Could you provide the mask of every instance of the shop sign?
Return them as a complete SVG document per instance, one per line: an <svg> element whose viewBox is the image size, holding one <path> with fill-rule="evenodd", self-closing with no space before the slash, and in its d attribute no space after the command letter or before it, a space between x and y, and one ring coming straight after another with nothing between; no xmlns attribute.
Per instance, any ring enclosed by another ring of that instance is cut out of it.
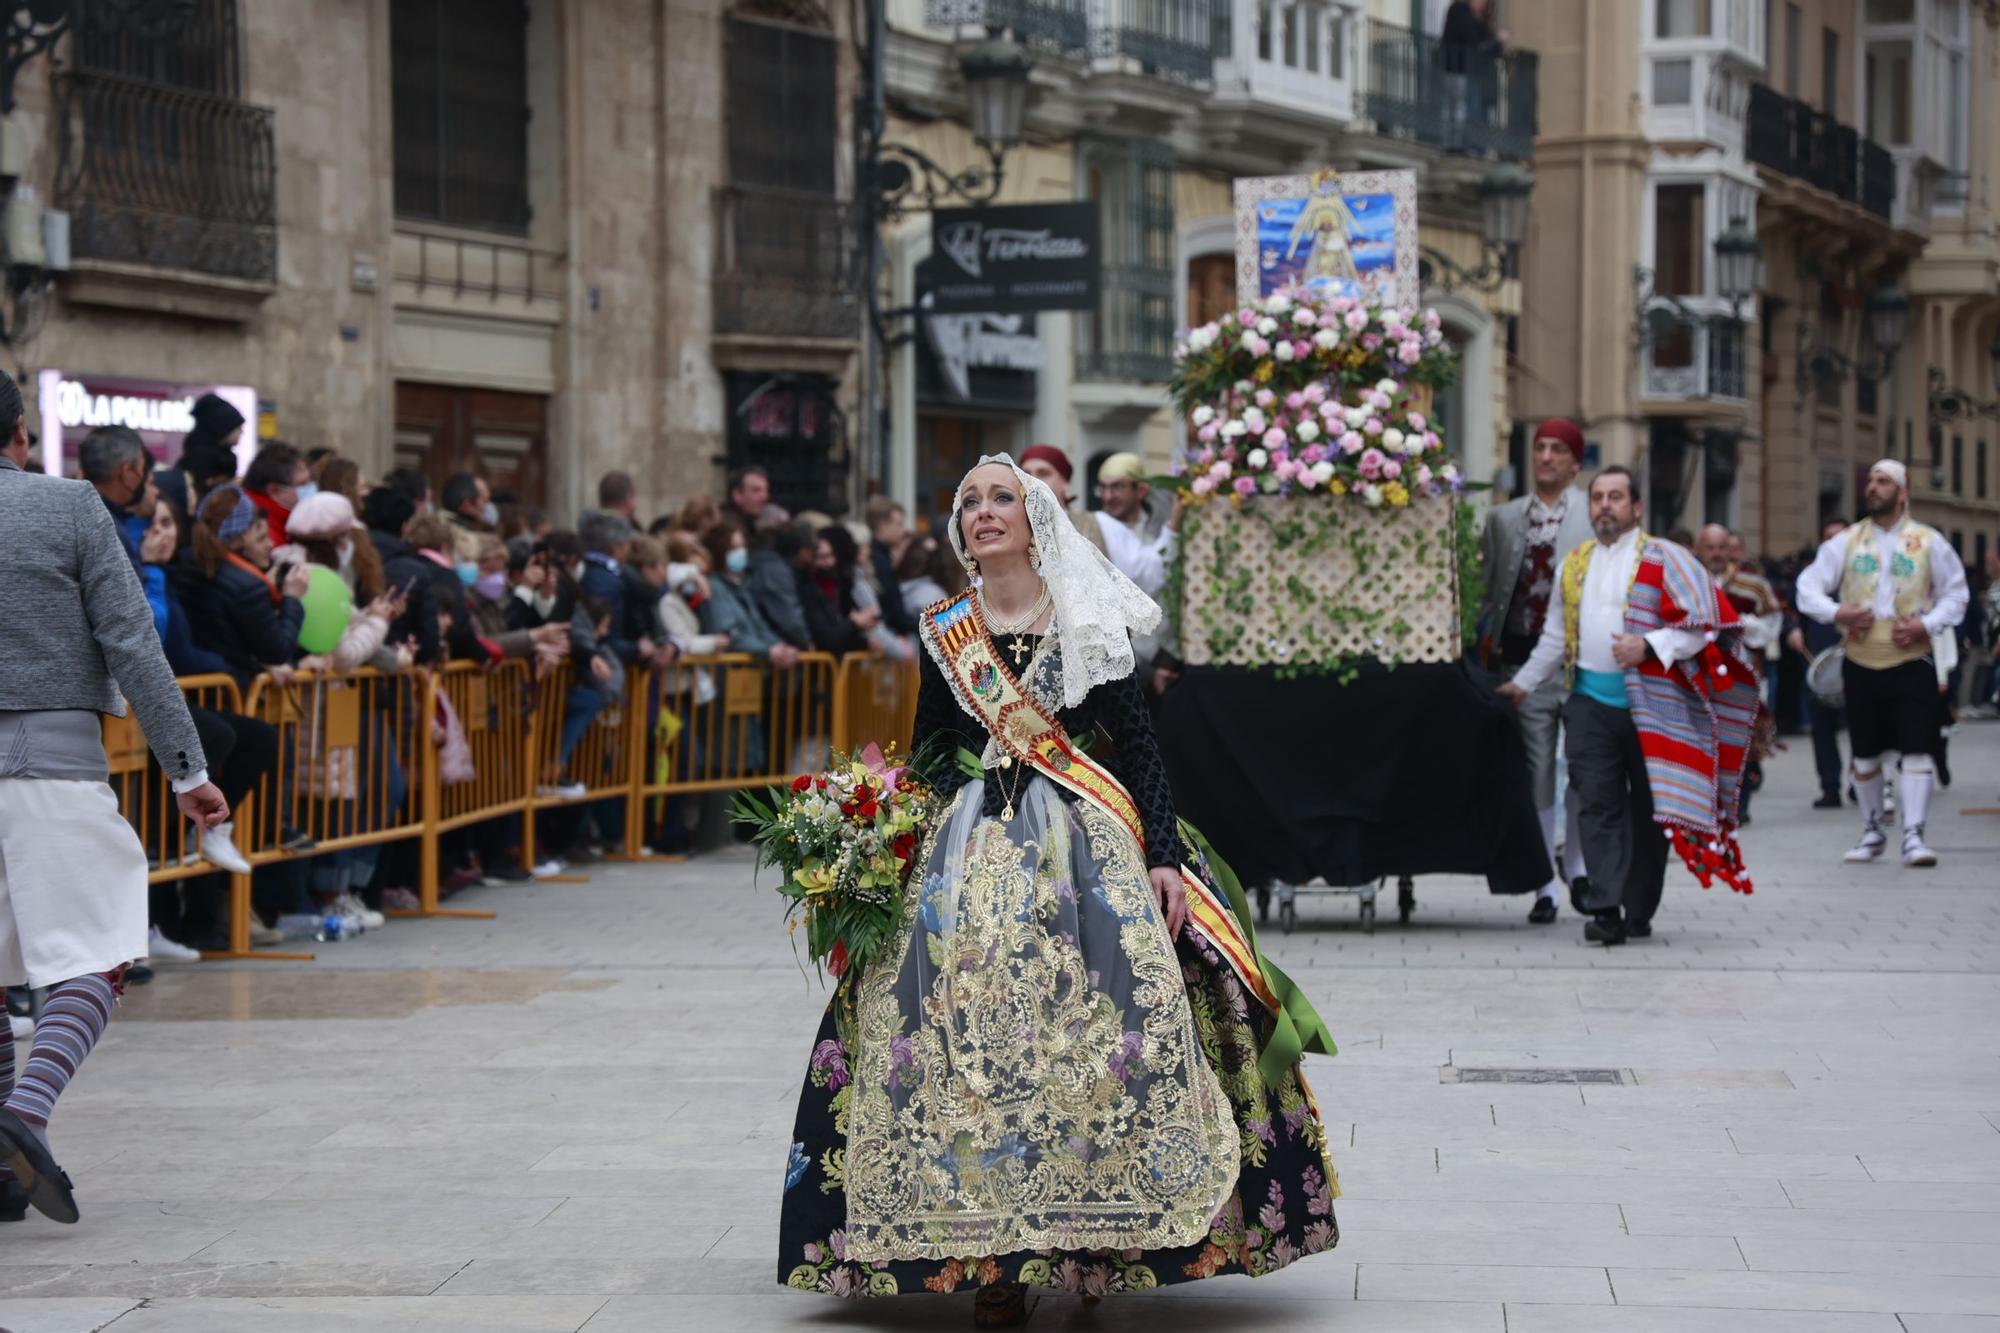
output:
<svg viewBox="0 0 2000 1333"><path fill-rule="evenodd" d="M933 213L933 255L944 257L933 290L935 311L946 314L1017 313L1051 310L1095 309L1100 299L1102 262L1099 204L1087 201L938 210Z"/></svg>
<svg viewBox="0 0 2000 1333"><path fill-rule="evenodd" d="M193 407L198 398L212 392L232 403L250 423L258 420L258 397L253 387L179 383L110 376L84 375L54 369L42 371L37 380L40 425L45 444L45 466L52 472L69 472L81 441L94 429L116 425L136 431L156 459L165 464L178 458L183 438L194 428ZM255 439L238 448L239 455L255 454ZM61 441L60 455L47 446Z"/></svg>
<svg viewBox="0 0 2000 1333"><path fill-rule="evenodd" d="M925 316L924 326L939 375L957 399L971 399L973 369L1035 373L1046 364L1045 348L1034 329L1031 315L987 313Z"/></svg>

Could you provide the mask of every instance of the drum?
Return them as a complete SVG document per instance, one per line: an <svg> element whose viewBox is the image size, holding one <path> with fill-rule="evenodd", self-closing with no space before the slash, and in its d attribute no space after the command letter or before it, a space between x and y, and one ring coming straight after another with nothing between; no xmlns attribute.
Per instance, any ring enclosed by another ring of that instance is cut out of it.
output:
<svg viewBox="0 0 2000 1333"><path fill-rule="evenodd" d="M1845 657L1843 647L1836 645L1821 652L1812 659L1806 674L1806 683L1811 692L1825 707L1838 709L1844 706L1844 687L1842 673Z"/></svg>

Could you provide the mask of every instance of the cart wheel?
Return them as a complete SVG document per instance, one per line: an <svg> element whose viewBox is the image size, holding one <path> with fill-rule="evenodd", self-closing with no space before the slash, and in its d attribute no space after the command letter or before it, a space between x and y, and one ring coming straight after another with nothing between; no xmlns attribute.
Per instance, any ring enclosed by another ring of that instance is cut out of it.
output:
<svg viewBox="0 0 2000 1333"><path fill-rule="evenodd" d="M1295 930L1297 922L1297 915L1295 903L1288 899L1280 903L1280 923L1282 931L1289 935Z"/></svg>
<svg viewBox="0 0 2000 1333"><path fill-rule="evenodd" d="M1360 906L1360 921L1365 934L1371 935L1375 934L1376 912L1375 903L1371 900L1364 900Z"/></svg>
<svg viewBox="0 0 2000 1333"><path fill-rule="evenodd" d="M1400 923L1407 925L1410 920L1416 905L1413 880L1406 876L1399 879L1398 892L1398 907Z"/></svg>

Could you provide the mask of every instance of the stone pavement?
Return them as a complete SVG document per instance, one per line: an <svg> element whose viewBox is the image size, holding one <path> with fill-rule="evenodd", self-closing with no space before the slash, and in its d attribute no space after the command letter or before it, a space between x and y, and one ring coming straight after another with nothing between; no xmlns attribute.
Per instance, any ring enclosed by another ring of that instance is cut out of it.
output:
<svg viewBox="0 0 2000 1333"><path fill-rule="evenodd" d="M1809 751L1778 758L1746 839L1759 887L1753 899L1699 890L1676 870L1654 941L1609 951L1581 946L1579 921L1529 928L1523 901L1490 899L1476 883L1421 880L1416 920L1360 934L1351 898L1303 898L1298 933L1267 932L1266 947L1315 997L1343 1048L1311 1071L1338 1143L1340 1250L1263 1280L1223 1279L1083 1308L1070 1297L1040 1300L1033 1329L1596 1333L2000 1333L2000 965L2000 814L1964 811L2000 805L2000 724L1969 724L1954 745L1958 783L1933 810L1936 872L1840 865L1854 817L1807 809ZM823 992L792 961L771 890L751 888L747 857L730 853L678 867L609 868L588 885L472 891L499 920L410 922L322 951L318 964L167 969L134 996L60 1110L54 1144L78 1182L83 1224L0 1226L0 1325L17 1333L344 1330L726 1330L968 1327L963 1296L848 1305L775 1288L776 1217L794 1101ZM1617 1083L1479 1083L1465 1070L1614 1070Z"/></svg>

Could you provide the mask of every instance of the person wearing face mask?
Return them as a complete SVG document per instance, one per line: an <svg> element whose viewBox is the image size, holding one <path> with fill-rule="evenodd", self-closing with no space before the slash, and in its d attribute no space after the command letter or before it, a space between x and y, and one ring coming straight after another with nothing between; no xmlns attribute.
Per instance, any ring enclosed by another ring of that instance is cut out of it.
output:
<svg viewBox="0 0 2000 1333"><path fill-rule="evenodd" d="M195 527L194 559L182 591L196 643L228 661L231 673L246 690L260 671L286 677L299 653L298 636L305 615L301 600L309 584L304 566L293 563L280 575L272 563L273 543L264 511L244 489L232 486L216 489L203 502Z"/></svg>
<svg viewBox="0 0 2000 1333"><path fill-rule="evenodd" d="M138 434L125 426L105 426L91 431L80 446L79 461L83 477L95 488L111 514L120 541L136 570L141 568L139 541L151 524L158 498L153 477L153 461Z"/></svg>
<svg viewBox="0 0 2000 1333"><path fill-rule="evenodd" d="M440 496L441 506L452 527L454 539L453 557L460 566L478 561L478 535L496 532L500 517L499 510L486 480L472 473L460 472L447 479Z"/></svg>
<svg viewBox="0 0 2000 1333"><path fill-rule="evenodd" d="M452 526L439 514L416 515L406 526L404 538L426 565L437 608L448 627L447 648L450 659L492 663L510 657L534 657L538 644L559 644L567 641L567 628L556 624L526 631L505 628L503 608L499 634L487 634L482 629L474 586L487 571L475 545L469 580L448 555L455 541ZM502 575L504 596L505 549L492 539L499 554L497 568Z"/></svg>
<svg viewBox="0 0 2000 1333"><path fill-rule="evenodd" d="M302 499L308 498L318 490L310 481L308 470L302 455L290 445L274 441L262 448L244 473L243 490L264 515L273 547L282 547L288 544L287 524L290 513Z"/></svg>
<svg viewBox="0 0 2000 1333"><path fill-rule="evenodd" d="M709 580L709 597L700 610L702 628L710 634L726 636L731 651L745 653L769 661L774 667L789 668L798 662L799 650L781 638L766 618L748 582L751 556L741 526L725 521L711 526L701 539L713 572Z"/></svg>
<svg viewBox="0 0 2000 1333"><path fill-rule="evenodd" d="M438 608L430 576L431 567L403 538L404 529L417 514L413 503L404 492L386 485L372 488L362 505L368 543L381 563L384 585L405 593L406 612L391 623L388 640L393 643L412 643L417 665L430 666L441 661Z"/></svg>

